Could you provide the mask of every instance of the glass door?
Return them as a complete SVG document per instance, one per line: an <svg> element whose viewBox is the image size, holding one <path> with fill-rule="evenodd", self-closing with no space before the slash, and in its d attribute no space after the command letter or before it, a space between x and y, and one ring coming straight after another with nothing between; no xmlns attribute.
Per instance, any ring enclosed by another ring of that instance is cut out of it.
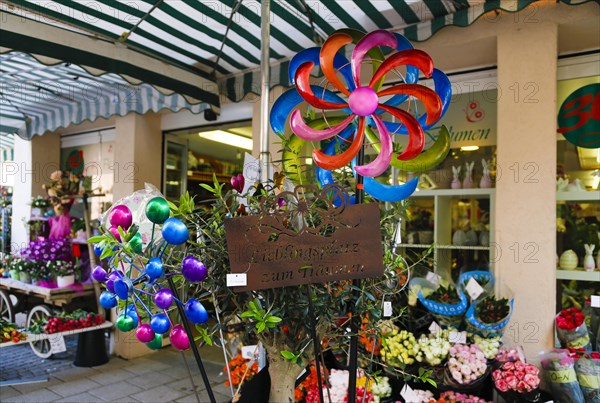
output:
<svg viewBox="0 0 600 403"><path fill-rule="evenodd" d="M180 196L184 193L187 188L187 171L188 149L187 142L178 142L176 138L167 135L165 138L164 157L165 163L163 169L163 193L166 198L170 200L178 200Z"/></svg>

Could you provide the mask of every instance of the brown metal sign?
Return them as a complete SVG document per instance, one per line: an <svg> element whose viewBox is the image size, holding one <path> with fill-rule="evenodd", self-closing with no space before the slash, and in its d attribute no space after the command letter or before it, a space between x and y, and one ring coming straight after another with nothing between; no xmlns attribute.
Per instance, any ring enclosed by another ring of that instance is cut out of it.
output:
<svg viewBox="0 0 600 403"><path fill-rule="evenodd" d="M311 231L312 227L294 231L290 231L290 216L282 217L275 215L254 215L224 220L231 268L231 273L246 273L247 286L233 287L234 291L239 292L288 286L372 277L383 275L383 249L380 228L379 206L375 203L360 205L353 205L321 212L319 231ZM306 224L306 218L301 217L303 212L308 215L307 206L299 202L297 206L299 213L292 217L292 221Z"/></svg>

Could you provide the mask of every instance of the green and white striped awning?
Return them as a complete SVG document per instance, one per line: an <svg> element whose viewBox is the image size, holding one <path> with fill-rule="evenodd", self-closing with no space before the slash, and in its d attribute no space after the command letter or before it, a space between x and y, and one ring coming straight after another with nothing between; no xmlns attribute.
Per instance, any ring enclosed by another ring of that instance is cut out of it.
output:
<svg viewBox="0 0 600 403"><path fill-rule="evenodd" d="M249 93L258 93L260 86L260 26L261 4L259 0L118 0L2 0L0 32L0 52L18 51L32 55L43 64L56 64L56 60L80 66L97 80L105 73L113 74L111 81L118 77L133 85L145 84L165 95L181 94L189 104L205 103L218 113L219 94L237 102ZM335 30L349 27L367 32L376 29L387 29L399 32L415 42L425 40L447 25L467 26L486 13L496 10L516 12L532 4L535 0L405 0L271 0L270 59L272 65L270 86L288 86L287 68L291 57L300 50L318 45ZM38 125L29 134L41 133L52 128ZM69 123L49 117L44 121L59 125ZM561 0L568 4L584 3L592 0ZM17 114L11 109L10 116Z"/></svg>
<svg viewBox="0 0 600 403"><path fill-rule="evenodd" d="M207 103L189 104L185 97L177 93L166 95L149 84L132 85L118 75L110 73L97 77L78 66L58 61L57 65L47 66L39 62L31 55L20 52L11 52L0 55L1 86L0 101L0 133L14 133L25 139L30 139L33 135L51 131L88 120L93 121L100 117L107 118L115 115L123 116L131 112L143 114L149 111L157 112L163 109L174 111L185 109L198 113L210 107Z"/></svg>

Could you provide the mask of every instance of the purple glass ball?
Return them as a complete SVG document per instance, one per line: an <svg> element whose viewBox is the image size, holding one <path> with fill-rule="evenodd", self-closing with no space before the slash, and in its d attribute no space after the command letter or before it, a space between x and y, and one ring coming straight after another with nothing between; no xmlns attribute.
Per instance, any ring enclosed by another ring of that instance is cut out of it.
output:
<svg viewBox="0 0 600 403"><path fill-rule="evenodd" d="M167 288L162 288L164 289L161 289L155 294L154 299L155 304L158 308L162 309L166 309L170 307L173 301L173 294L171 290Z"/></svg>
<svg viewBox="0 0 600 403"><path fill-rule="evenodd" d="M205 265L199 260L191 255L184 258L182 262L182 273L185 279L191 282L199 282L204 280L208 275L208 271Z"/></svg>
<svg viewBox="0 0 600 403"><path fill-rule="evenodd" d="M109 274L106 282L106 286L107 290L113 293L115 292L114 287L114 282L122 277L122 273L120 276L117 272L114 271Z"/></svg>
<svg viewBox="0 0 600 403"><path fill-rule="evenodd" d="M152 327L148 324L142 324L137 328L136 333L136 337L140 342L145 343L151 342L155 337L155 332L150 328Z"/></svg>
<svg viewBox="0 0 600 403"><path fill-rule="evenodd" d="M112 225L109 229L109 232L115 237L118 242L121 242L121 237L117 227L113 226Z"/></svg>
<svg viewBox="0 0 600 403"><path fill-rule="evenodd" d="M348 101L351 111L355 114L359 116L367 116L373 114L377 108L379 100L376 92L372 88L368 87L360 87L351 92Z"/></svg>
<svg viewBox="0 0 600 403"><path fill-rule="evenodd" d="M109 221L111 225L117 227L119 226L125 230L127 230L131 225L133 221L133 217L131 211L127 206L123 205L118 205L113 207L110 213L109 217Z"/></svg>
<svg viewBox="0 0 600 403"><path fill-rule="evenodd" d="M94 280L100 283L106 282L108 278L108 276L105 270L105 269L100 266L96 266L93 270L92 272L92 276Z"/></svg>

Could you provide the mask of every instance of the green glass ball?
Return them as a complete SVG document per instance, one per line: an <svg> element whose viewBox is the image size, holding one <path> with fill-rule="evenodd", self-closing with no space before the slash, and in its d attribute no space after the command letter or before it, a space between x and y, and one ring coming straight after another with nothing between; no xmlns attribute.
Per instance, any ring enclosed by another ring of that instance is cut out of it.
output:
<svg viewBox="0 0 600 403"><path fill-rule="evenodd" d="M127 332L131 331L135 327L134 323L134 319L132 318L128 315L123 315L123 314L118 317L116 321L116 325L119 330L123 332Z"/></svg>
<svg viewBox="0 0 600 403"><path fill-rule="evenodd" d="M162 335L160 334L155 334L154 340L145 344L152 350L157 350L161 348L162 348Z"/></svg>
<svg viewBox="0 0 600 403"><path fill-rule="evenodd" d="M149 220L153 223L157 224L161 224L165 222L169 218L170 214L170 208L167 202L164 198L160 197L156 197L147 202L146 208L146 215Z"/></svg>
<svg viewBox="0 0 600 403"><path fill-rule="evenodd" d="M134 252L138 254L142 253L143 246L142 237L140 233L138 232L133 236L129 242L129 246L133 249Z"/></svg>

